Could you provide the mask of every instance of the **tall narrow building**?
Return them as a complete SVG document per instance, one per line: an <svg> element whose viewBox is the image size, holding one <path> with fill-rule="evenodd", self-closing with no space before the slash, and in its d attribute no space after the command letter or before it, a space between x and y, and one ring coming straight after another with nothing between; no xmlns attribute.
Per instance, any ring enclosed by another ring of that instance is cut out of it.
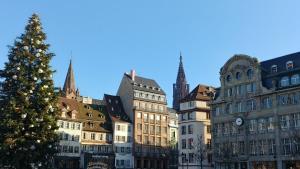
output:
<svg viewBox="0 0 300 169"><path fill-rule="evenodd" d="M64 97L68 98L69 99L75 99L78 94L79 96L79 90L76 90L75 87L75 80L73 71L72 60L70 60L70 62L68 70L65 81L63 89L63 93Z"/></svg>
<svg viewBox="0 0 300 169"><path fill-rule="evenodd" d="M173 108L178 111L179 111L180 107L180 100L184 98L185 96L189 94L189 84L187 84L186 78L184 70L182 60L182 56L180 52L180 61L178 71L176 82L177 83L173 84Z"/></svg>
<svg viewBox="0 0 300 169"><path fill-rule="evenodd" d="M167 108L166 94L160 86L155 80L139 76L136 76L135 71L131 71L131 74L124 74L117 95L120 96L125 111L132 122L133 130L133 141L134 169L164 169L168 168L168 161L170 156L169 151L169 116Z"/></svg>

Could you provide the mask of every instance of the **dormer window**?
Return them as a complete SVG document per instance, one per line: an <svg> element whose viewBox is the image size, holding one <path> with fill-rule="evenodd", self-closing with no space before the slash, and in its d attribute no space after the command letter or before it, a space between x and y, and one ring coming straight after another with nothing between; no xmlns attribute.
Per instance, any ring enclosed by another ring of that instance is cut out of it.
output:
<svg viewBox="0 0 300 169"><path fill-rule="evenodd" d="M289 81L289 77L287 76L283 76L285 77L282 77L280 82L281 86L281 87L285 87L289 85L290 84Z"/></svg>
<svg viewBox="0 0 300 169"><path fill-rule="evenodd" d="M109 103L111 103L111 99L109 99Z"/></svg>
<svg viewBox="0 0 300 169"><path fill-rule="evenodd" d="M300 78L299 74L296 74L292 76L291 79L291 83L292 85L296 85L300 83Z"/></svg>
<svg viewBox="0 0 300 169"><path fill-rule="evenodd" d="M271 73L276 73L277 71L277 65L272 65L271 69Z"/></svg>
<svg viewBox="0 0 300 169"><path fill-rule="evenodd" d="M286 69L288 70L292 70L293 68L293 61L289 61L287 62L286 63Z"/></svg>
<svg viewBox="0 0 300 169"><path fill-rule="evenodd" d="M76 119L76 112L74 111L71 112L71 117L72 119Z"/></svg>
<svg viewBox="0 0 300 169"><path fill-rule="evenodd" d="M92 113L88 113L88 117L92 117Z"/></svg>

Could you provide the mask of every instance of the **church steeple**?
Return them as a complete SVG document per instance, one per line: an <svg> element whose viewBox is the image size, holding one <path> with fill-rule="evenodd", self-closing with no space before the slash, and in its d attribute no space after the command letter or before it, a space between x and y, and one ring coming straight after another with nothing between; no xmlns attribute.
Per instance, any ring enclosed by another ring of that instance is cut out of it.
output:
<svg viewBox="0 0 300 169"><path fill-rule="evenodd" d="M77 94L76 94L77 92L75 86L75 80L73 71L72 60L70 60L68 71L66 76L63 89L64 95L66 98L70 98L75 99Z"/></svg>
<svg viewBox="0 0 300 169"><path fill-rule="evenodd" d="M189 84L187 84L186 78L185 74L182 59L182 55L180 51L180 60L179 65L176 82L177 83L173 84L173 107L175 110L179 110L180 108L180 100L184 98L189 92Z"/></svg>

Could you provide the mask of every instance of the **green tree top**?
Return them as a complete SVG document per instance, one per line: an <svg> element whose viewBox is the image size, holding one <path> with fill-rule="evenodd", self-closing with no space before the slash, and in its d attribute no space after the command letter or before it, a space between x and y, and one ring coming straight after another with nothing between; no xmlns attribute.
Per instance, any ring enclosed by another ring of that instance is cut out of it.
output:
<svg viewBox="0 0 300 169"><path fill-rule="evenodd" d="M53 72L49 64L54 54L48 51L49 45L45 43L46 35L43 31L40 20L37 14L33 14L30 18L23 34L15 40L14 45L9 47L8 62L5 63L5 67L0 74L1 84L0 95L0 167L5 166L9 168L23 169L38 168L44 168L42 169L52 168L52 164L53 156L56 152L56 148L58 140L57 134L54 132L57 128L57 96L54 91L54 86L52 78Z"/></svg>

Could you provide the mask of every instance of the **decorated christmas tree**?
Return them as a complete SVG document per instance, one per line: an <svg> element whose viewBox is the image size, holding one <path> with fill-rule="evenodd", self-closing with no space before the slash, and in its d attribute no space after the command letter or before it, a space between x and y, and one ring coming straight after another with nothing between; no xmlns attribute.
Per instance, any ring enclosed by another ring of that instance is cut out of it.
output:
<svg viewBox="0 0 300 169"><path fill-rule="evenodd" d="M45 43L46 35L42 30L41 22L37 14L33 14L28 23L23 34L15 40L14 45L9 47L8 62L5 63L4 69L0 71L0 161L0 168L29 169L38 168L45 169L52 168L53 161L53 157L57 150L56 149L58 142L58 137L55 131L57 128L57 96L55 92L52 77L53 72L50 67L49 63L54 54L48 51L49 45Z"/></svg>

